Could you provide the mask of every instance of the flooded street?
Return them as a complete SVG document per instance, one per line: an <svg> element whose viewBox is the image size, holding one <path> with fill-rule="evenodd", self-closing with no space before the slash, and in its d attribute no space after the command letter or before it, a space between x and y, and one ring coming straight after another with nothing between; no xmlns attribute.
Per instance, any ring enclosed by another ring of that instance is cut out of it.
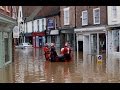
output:
<svg viewBox="0 0 120 90"><path fill-rule="evenodd" d="M79 56L77 60L77 57L75 53L74 53L73 57L74 59L72 61L68 62L53 62L45 61L45 59L43 53L41 49L17 49L16 48L14 60L15 59L14 63L11 64L1 69L0 70L0 83L112 83L116 82L119 83L120 81L120 63L119 59L115 59L113 58L106 64L105 62L106 60L101 63L98 63L96 59L94 60L95 59L90 60L89 58L85 60L82 60L82 56ZM79 55L82 55L82 53L79 53ZM112 64L109 63L112 62Z"/></svg>

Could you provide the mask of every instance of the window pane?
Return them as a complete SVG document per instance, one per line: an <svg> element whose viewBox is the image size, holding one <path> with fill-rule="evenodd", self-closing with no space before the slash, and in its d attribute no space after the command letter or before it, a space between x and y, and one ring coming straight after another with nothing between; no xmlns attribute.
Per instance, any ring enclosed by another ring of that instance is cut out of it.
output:
<svg viewBox="0 0 120 90"><path fill-rule="evenodd" d="M86 10L84 13L83 11L83 16L82 21L83 19L82 23L83 25L87 25L88 21L88 15Z"/></svg>
<svg viewBox="0 0 120 90"><path fill-rule="evenodd" d="M99 23L100 21L100 10L98 8L96 11L95 9L94 16L95 14L94 20L95 18L95 23Z"/></svg>

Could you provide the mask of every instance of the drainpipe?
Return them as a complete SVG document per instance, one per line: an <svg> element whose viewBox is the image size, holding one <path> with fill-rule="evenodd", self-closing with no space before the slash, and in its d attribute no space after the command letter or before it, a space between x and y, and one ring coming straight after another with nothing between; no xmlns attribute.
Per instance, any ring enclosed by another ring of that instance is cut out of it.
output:
<svg viewBox="0 0 120 90"><path fill-rule="evenodd" d="M74 49L75 51L76 42L76 38L75 40L76 35L74 31ZM75 8L75 25L74 30L76 27L76 5Z"/></svg>

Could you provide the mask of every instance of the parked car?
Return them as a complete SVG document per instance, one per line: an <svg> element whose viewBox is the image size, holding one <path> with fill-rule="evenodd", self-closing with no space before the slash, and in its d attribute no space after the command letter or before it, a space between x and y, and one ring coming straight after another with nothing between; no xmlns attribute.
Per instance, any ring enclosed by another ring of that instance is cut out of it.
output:
<svg viewBox="0 0 120 90"><path fill-rule="evenodd" d="M32 48L32 45L29 43L21 43L17 46L15 47L18 48L23 49L28 48Z"/></svg>

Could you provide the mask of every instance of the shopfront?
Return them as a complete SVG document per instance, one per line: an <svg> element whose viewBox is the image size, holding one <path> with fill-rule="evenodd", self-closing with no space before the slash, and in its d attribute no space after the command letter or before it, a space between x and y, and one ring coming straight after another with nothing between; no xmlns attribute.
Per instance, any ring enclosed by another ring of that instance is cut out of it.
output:
<svg viewBox="0 0 120 90"><path fill-rule="evenodd" d="M74 47L75 37L74 33L74 29L67 29L65 30L66 29L60 31L60 41L61 45L60 43L61 47L65 47L64 46L66 42L70 42L71 47L75 48Z"/></svg>
<svg viewBox="0 0 120 90"><path fill-rule="evenodd" d="M113 27L109 28L107 34L108 32L108 55L115 55L116 57L120 57L119 53L120 55L120 27L114 27L112 28Z"/></svg>
<svg viewBox="0 0 120 90"><path fill-rule="evenodd" d="M49 33L47 33L47 43L54 43L57 48L61 47L60 46L60 39L59 30L49 30Z"/></svg>
<svg viewBox="0 0 120 90"><path fill-rule="evenodd" d="M78 51L79 46L78 48L78 41L81 39L79 39L82 34L83 36L83 58L86 58L88 54L89 55L93 55L91 54L98 55L104 55L102 56L106 57L106 52L107 46L106 48L107 45L106 44L107 40L106 35L106 27L95 27L91 28L87 28L75 29L75 31L77 38L77 53Z"/></svg>
<svg viewBox="0 0 120 90"><path fill-rule="evenodd" d="M33 41L33 47L36 48L40 48L44 46L45 44L45 32L34 32L32 33Z"/></svg>

